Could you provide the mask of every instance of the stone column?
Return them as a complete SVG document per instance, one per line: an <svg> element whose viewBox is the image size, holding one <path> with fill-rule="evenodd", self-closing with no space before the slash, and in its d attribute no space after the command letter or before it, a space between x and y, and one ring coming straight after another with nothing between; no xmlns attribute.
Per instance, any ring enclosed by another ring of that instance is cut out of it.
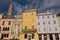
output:
<svg viewBox="0 0 60 40"><path fill-rule="evenodd" d="M52 33L53 37L53 40L56 40L55 37L54 33L53 35Z"/></svg>
<svg viewBox="0 0 60 40"><path fill-rule="evenodd" d="M44 40L44 35L42 33L42 40Z"/></svg>
<svg viewBox="0 0 60 40"><path fill-rule="evenodd" d="M50 40L49 34L47 34L47 40Z"/></svg>

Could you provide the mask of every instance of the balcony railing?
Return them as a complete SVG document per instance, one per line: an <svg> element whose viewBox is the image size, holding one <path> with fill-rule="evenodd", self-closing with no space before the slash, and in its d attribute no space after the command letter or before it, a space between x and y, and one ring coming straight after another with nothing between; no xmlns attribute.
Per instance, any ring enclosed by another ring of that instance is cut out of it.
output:
<svg viewBox="0 0 60 40"><path fill-rule="evenodd" d="M36 32L38 30L36 29L23 29L22 32Z"/></svg>

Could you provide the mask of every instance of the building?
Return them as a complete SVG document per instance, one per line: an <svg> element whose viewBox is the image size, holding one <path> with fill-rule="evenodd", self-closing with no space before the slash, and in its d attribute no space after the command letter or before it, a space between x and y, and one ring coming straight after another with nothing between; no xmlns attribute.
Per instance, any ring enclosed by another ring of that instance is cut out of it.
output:
<svg viewBox="0 0 60 40"><path fill-rule="evenodd" d="M12 12L13 4L11 3L9 7L7 16L2 13L1 15L0 13L0 40L60 40L60 16L56 16L56 14L52 14L54 13L48 11L45 13L39 13L38 14L37 9L35 9L23 10L22 14L14 15L13 19L12 16ZM59 13L59 15L60 15L60 14Z"/></svg>
<svg viewBox="0 0 60 40"><path fill-rule="evenodd" d="M37 18L37 31L39 40L60 40L60 32L58 22L56 15L57 14L53 14L52 12L47 11L46 13L38 13Z"/></svg>
<svg viewBox="0 0 60 40"><path fill-rule="evenodd" d="M11 15L12 14L12 4L11 3L8 10L8 15L6 16L4 14L0 14L0 40L3 39L3 40L8 40L11 39L12 35L11 35L11 29L12 29L12 18L11 18L12 15ZM7 17L7 16L9 16Z"/></svg>
<svg viewBox="0 0 60 40"><path fill-rule="evenodd" d="M24 40L38 40L37 36L38 37L37 35L37 31L36 33L37 29L36 22L36 18L37 10L36 9L33 9L29 10L23 10L22 15L22 30L21 39Z"/></svg>
<svg viewBox="0 0 60 40"><path fill-rule="evenodd" d="M13 39L16 40L14 39L20 40L20 35L21 31L22 23L21 15L15 15L14 19L13 17L12 26L13 26L12 29L12 39Z"/></svg>
<svg viewBox="0 0 60 40"><path fill-rule="evenodd" d="M12 16L12 12L13 4L11 3L9 7L7 16L2 13L1 15L0 13L0 40L2 39L3 40L21 40L20 36L21 32L22 22L22 15L18 14L20 15L14 15L13 19Z"/></svg>

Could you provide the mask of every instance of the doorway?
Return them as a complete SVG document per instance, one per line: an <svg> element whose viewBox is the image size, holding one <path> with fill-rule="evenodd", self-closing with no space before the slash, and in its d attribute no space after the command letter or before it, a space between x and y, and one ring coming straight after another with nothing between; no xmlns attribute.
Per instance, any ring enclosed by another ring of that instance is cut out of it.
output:
<svg viewBox="0 0 60 40"><path fill-rule="evenodd" d="M52 34L49 34L50 40L53 40L53 38Z"/></svg>
<svg viewBox="0 0 60 40"><path fill-rule="evenodd" d="M44 40L47 40L47 36L48 35L44 34Z"/></svg>
<svg viewBox="0 0 60 40"><path fill-rule="evenodd" d="M41 34L37 35L39 36L39 40L42 40L42 35Z"/></svg>
<svg viewBox="0 0 60 40"><path fill-rule="evenodd" d="M55 35L56 40L59 40L59 36L60 35L56 34Z"/></svg>

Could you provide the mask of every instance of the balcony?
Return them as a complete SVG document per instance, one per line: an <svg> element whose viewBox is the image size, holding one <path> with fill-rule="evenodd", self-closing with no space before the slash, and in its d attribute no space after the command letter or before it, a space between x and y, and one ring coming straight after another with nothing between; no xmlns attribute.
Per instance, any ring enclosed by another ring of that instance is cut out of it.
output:
<svg viewBox="0 0 60 40"><path fill-rule="evenodd" d="M36 32L38 30L36 29L23 29L22 32Z"/></svg>

